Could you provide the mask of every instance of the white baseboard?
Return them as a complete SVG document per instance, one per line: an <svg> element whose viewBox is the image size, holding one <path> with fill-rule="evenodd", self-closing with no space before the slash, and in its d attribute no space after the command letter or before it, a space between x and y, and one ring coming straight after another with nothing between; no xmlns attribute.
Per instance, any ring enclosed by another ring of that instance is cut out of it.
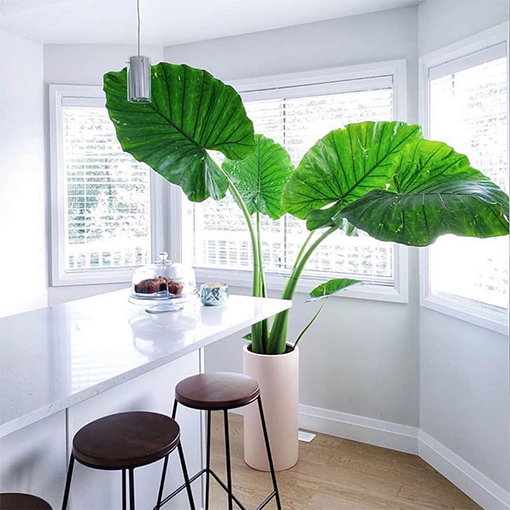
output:
<svg viewBox="0 0 510 510"><path fill-rule="evenodd" d="M305 405L300 405L299 423L301 428L334 436L344 438L408 453L417 454L486 510L510 510L510 494L459 456L432 437L418 428L341 412L328 410Z"/></svg>
<svg viewBox="0 0 510 510"><path fill-rule="evenodd" d="M422 458L476 502L483 508L487 510L510 510L510 493L505 490L441 443L428 434L420 430L419 435L419 441L418 454Z"/></svg>
<svg viewBox="0 0 510 510"><path fill-rule="evenodd" d="M299 423L301 428L370 444L417 455L418 451L418 428L394 423L341 412L328 410L306 405L300 405Z"/></svg>

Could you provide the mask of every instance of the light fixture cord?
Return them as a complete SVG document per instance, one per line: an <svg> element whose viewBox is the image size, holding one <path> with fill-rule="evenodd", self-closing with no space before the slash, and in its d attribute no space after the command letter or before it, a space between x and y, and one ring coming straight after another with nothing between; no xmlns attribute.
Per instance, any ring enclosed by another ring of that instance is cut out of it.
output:
<svg viewBox="0 0 510 510"><path fill-rule="evenodd" d="M140 9L140 0L137 0L137 44L138 56L140 56L141 38L141 30Z"/></svg>

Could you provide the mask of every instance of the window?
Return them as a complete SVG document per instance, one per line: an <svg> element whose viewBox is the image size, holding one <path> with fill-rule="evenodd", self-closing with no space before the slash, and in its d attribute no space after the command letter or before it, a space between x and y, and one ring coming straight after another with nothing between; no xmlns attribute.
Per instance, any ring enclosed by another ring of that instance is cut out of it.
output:
<svg viewBox="0 0 510 510"><path fill-rule="evenodd" d="M469 157L471 164L489 177L508 193L509 189L508 158L508 88L506 43L498 43L428 67L428 132L430 138L446 142ZM444 236L428 249L428 260L425 302L442 305L468 314L462 318L469 319L469 315L487 317L489 323L495 323L494 329L507 333L507 322L509 274L509 238L503 237L484 240L451 236Z"/></svg>
<svg viewBox="0 0 510 510"><path fill-rule="evenodd" d="M253 120L256 131L280 143L289 153L295 166L304 154L317 140L332 130L350 123L368 120L392 120L395 114L394 77L388 75L361 79L339 79L335 81L304 83L282 87L277 84L269 88L263 86L239 87L249 117ZM216 202L210 199L201 204L192 204L183 197L183 257L197 267L206 270L235 270L239 272L251 270L251 247L249 235L242 214L230 195L224 200ZM309 280L308 288L320 281L338 276L353 276L375 286L395 290L400 252L393 244L376 241L367 235L351 238L339 232L320 245L308 263L304 278ZM288 274L308 233L304 222L287 214L278 221L262 218L264 268L275 276Z"/></svg>
<svg viewBox="0 0 510 510"><path fill-rule="evenodd" d="M52 161L54 229L53 262L53 285L66 284L129 281L132 267L151 262L151 181L149 167L137 162L128 154L122 151L102 98L102 92L95 87L62 88L52 87Z"/></svg>

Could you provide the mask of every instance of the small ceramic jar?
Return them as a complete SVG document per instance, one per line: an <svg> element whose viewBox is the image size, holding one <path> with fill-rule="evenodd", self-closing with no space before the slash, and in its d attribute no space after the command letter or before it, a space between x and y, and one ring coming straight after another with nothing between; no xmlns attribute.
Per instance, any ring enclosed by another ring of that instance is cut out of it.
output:
<svg viewBox="0 0 510 510"><path fill-rule="evenodd" d="M200 300L204 306L220 306L224 304L227 300L229 296L229 291L227 283L207 283L200 286Z"/></svg>

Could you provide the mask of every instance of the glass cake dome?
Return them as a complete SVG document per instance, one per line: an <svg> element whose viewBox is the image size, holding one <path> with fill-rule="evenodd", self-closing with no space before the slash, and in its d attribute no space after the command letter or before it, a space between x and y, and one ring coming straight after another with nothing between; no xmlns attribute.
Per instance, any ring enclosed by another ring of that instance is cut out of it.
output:
<svg viewBox="0 0 510 510"><path fill-rule="evenodd" d="M159 260L152 264L140 267L133 273L131 292L131 298L135 300L183 300L196 296L196 286L195 273L192 267L187 265L171 261L168 257L168 252L161 252L159 255Z"/></svg>

